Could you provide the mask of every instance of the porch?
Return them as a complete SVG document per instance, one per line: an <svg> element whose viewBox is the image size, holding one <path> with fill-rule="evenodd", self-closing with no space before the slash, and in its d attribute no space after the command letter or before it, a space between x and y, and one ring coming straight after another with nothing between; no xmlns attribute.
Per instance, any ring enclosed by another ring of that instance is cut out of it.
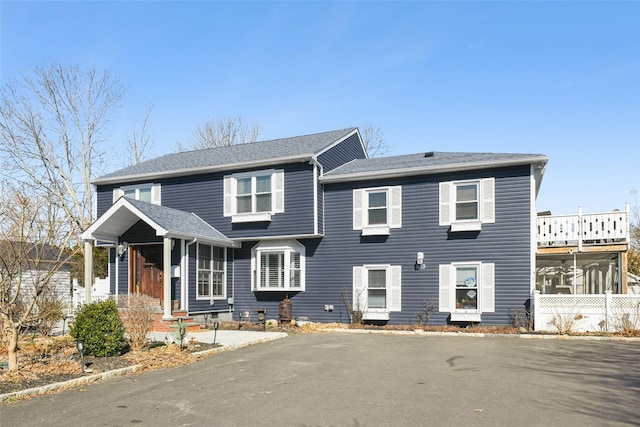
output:
<svg viewBox="0 0 640 427"><path fill-rule="evenodd" d="M625 210L591 214L584 214L580 208L577 215L551 215L547 213L539 214L536 223L537 245L535 272L535 288L542 294L602 294L609 292L616 294L625 294L629 292L627 281L627 253L630 241L629 207L627 204Z"/></svg>

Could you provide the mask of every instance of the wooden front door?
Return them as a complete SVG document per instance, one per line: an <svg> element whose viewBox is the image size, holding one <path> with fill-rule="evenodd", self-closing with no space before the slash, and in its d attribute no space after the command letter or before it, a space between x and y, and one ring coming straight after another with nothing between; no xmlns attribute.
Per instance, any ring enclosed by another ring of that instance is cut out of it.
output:
<svg viewBox="0 0 640 427"><path fill-rule="evenodd" d="M162 245L141 245L131 247L131 259L132 263L130 284L131 284L130 292L135 293L139 293L159 299L160 303L163 304L163 249Z"/></svg>

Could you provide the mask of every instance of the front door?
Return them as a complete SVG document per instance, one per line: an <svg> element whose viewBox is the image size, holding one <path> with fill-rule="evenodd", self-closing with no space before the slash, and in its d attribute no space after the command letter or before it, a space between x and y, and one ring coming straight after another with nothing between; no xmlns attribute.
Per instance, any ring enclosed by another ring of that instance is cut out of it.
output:
<svg viewBox="0 0 640 427"><path fill-rule="evenodd" d="M163 300L163 249L162 245L141 245L139 246L131 246L131 259L132 263L130 284L131 284L130 292L148 295L159 300L162 306Z"/></svg>

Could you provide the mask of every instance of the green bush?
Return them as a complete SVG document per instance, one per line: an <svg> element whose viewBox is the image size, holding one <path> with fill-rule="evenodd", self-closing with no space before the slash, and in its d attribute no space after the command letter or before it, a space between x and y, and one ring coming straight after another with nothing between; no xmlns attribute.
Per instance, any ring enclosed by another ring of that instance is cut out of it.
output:
<svg viewBox="0 0 640 427"><path fill-rule="evenodd" d="M124 333L125 329L123 322L119 316L117 306L114 300L108 299L109 300L88 304L83 306L78 313L75 320L70 326L70 335L77 341L84 341L84 354L99 356L112 356L120 354L122 348L125 341Z"/></svg>

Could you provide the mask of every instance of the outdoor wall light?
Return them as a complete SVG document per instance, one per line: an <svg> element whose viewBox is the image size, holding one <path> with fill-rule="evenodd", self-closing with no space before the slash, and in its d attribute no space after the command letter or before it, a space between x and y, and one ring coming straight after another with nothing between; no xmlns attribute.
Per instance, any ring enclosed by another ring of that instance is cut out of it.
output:
<svg viewBox="0 0 640 427"><path fill-rule="evenodd" d="M128 243L125 241L124 241L118 245L117 248L117 255L121 258L119 259L123 260L128 248Z"/></svg>
<svg viewBox="0 0 640 427"><path fill-rule="evenodd" d="M425 269L426 267L426 265L424 263L424 252L417 252L416 256L416 260L414 268L417 270Z"/></svg>

